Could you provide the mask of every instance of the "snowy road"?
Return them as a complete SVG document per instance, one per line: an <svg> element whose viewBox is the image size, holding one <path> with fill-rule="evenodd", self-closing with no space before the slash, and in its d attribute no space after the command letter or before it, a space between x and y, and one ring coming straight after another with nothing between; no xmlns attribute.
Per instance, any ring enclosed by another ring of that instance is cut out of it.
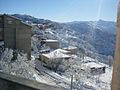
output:
<svg viewBox="0 0 120 90"><path fill-rule="evenodd" d="M59 82L57 83L64 83L70 85L71 84L70 80L69 80L66 78L61 76L56 73L54 73L54 72L49 70L42 66L40 61L37 60L36 62L36 66L35 66L37 70L41 73L46 74L55 79Z"/></svg>

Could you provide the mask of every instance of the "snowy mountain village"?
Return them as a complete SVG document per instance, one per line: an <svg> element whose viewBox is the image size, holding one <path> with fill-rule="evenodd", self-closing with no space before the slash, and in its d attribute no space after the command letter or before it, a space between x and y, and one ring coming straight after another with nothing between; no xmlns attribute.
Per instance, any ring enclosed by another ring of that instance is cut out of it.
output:
<svg viewBox="0 0 120 90"><path fill-rule="evenodd" d="M0 71L8 74L17 76L17 77L21 77L32 80L49 85L50 90L60 90L64 89L73 90L110 90L111 81L112 75L112 68L111 66L98 61L97 58L93 58L86 55L84 50L80 50L80 48L75 45L74 46L74 41L72 41L73 45L72 46L68 44L66 45L62 45L62 43L56 37L60 38L56 31L51 29L52 25L43 22L42 24L31 23L29 22L24 22L17 18L6 14L2 14L4 15L0 15L0 59L1 57L0 64ZM21 89L24 90L34 90L32 89ZM48 90L46 89L39 89L42 90ZM3 75L4 77L1 78L7 78ZM31 83L35 81L30 81ZM28 87L32 87L30 86L28 85ZM46 88L48 87L44 87L42 88ZM64 33L66 32L61 32Z"/></svg>

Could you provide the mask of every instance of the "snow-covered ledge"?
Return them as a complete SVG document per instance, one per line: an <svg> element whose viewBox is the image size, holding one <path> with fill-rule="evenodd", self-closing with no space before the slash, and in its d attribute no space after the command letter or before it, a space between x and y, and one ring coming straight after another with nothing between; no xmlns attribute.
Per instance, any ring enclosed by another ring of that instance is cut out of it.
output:
<svg viewBox="0 0 120 90"><path fill-rule="evenodd" d="M11 75L1 72L0 73L0 90L66 90L64 88L56 87L58 86L53 86L41 83L31 80L30 80L23 78Z"/></svg>

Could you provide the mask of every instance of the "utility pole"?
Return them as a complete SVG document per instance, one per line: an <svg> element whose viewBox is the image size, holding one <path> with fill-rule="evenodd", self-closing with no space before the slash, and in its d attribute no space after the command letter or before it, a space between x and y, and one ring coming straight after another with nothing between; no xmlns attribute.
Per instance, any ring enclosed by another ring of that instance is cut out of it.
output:
<svg viewBox="0 0 120 90"><path fill-rule="evenodd" d="M71 85L70 90L72 90L73 86L73 75L71 75Z"/></svg>
<svg viewBox="0 0 120 90"><path fill-rule="evenodd" d="M116 41L116 45L115 52L114 61L113 70L112 81L111 90L120 90L120 1L118 7L117 21L117 28Z"/></svg>

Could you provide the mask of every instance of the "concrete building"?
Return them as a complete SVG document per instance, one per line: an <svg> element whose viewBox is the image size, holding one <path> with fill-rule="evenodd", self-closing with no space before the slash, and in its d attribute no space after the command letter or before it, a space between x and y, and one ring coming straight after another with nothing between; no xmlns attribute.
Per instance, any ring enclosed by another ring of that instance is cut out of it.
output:
<svg viewBox="0 0 120 90"><path fill-rule="evenodd" d="M68 46L70 47L65 47L64 50L70 51L70 54L76 54L78 50L78 48L73 46Z"/></svg>
<svg viewBox="0 0 120 90"><path fill-rule="evenodd" d="M41 54L40 57L41 61L45 62L46 63L50 60L64 59L68 59L72 57L73 56L68 55L69 51L64 50L60 49L57 49L49 53L45 54Z"/></svg>
<svg viewBox="0 0 120 90"><path fill-rule="evenodd" d="M0 40L4 41L4 46L7 48L17 49L22 50L29 55L28 56L29 60L31 57L31 28L33 28L29 25L22 22L21 20L11 16L4 14L5 15L0 15Z"/></svg>
<svg viewBox="0 0 120 90"><path fill-rule="evenodd" d="M46 39L48 40L43 40L43 42L45 42L47 46L48 46L52 49L58 49L59 47L59 41L58 40Z"/></svg>
<svg viewBox="0 0 120 90"><path fill-rule="evenodd" d="M105 73L105 66L104 66L100 64L98 64L94 62L90 62L88 63L84 63L83 67L81 69L85 71L89 72L89 73L94 75L99 74Z"/></svg>

